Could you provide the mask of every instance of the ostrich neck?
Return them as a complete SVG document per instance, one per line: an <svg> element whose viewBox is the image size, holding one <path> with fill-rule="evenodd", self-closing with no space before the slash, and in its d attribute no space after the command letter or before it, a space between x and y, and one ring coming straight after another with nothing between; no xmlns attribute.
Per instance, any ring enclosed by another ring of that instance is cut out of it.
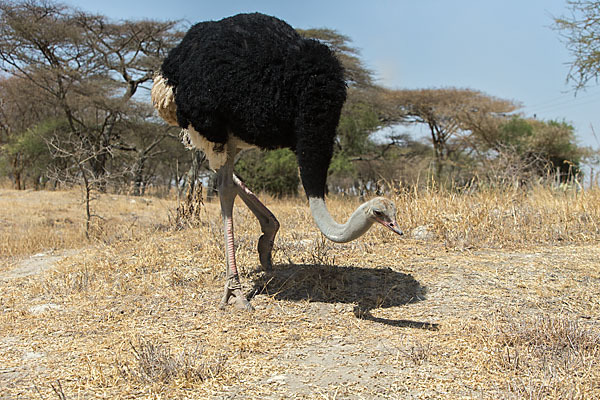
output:
<svg viewBox="0 0 600 400"><path fill-rule="evenodd" d="M358 207L350 217L346 223L340 224L335 221L330 214L325 204L324 198L316 197L309 197L309 205L313 218L321 232L329 239L335 242L342 243L351 241L363 235L370 227L374 222L367 217L366 209L367 202Z"/></svg>

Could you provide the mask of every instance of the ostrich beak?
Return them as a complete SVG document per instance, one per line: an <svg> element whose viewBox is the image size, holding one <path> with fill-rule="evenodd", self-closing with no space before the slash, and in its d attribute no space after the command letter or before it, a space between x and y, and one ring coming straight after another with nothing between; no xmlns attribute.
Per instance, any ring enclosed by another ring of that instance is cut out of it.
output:
<svg viewBox="0 0 600 400"><path fill-rule="evenodd" d="M403 234L403 232L399 229L397 224L395 220L388 221L384 221L377 219L377 223L378 222L392 231L398 235L402 236Z"/></svg>

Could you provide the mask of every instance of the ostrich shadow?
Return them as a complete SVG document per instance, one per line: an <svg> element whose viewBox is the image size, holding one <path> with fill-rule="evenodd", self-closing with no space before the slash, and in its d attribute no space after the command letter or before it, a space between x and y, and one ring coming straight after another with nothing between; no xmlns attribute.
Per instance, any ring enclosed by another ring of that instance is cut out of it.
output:
<svg viewBox="0 0 600 400"><path fill-rule="evenodd" d="M397 272L388 267L368 268L315 264L282 264L274 267L272 271L262 273L254 282L250 297L260 294L265 294L279 300L299 301L304 300L311 302L355 304L353 312L357 318L368 320L392 326L436 330L440 327L435 323L407 320L395 320L376 317L371 314L371 310L378 308L386 308L405 305L422 301L426 298L427 288L421 285L409 274Z"/></svg>

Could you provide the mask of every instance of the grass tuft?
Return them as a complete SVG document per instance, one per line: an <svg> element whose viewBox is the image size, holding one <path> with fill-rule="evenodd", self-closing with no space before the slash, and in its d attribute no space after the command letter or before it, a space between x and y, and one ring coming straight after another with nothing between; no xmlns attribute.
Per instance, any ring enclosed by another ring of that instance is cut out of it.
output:
<svg viewBox="0 0 600 400"><path fill-rule="evenodd" d="M496 364L499 371L508 372L505 389L518 398L542 399L547 398L576 399L581 398L581 393L593 391L600 367L600 336L598 332L587 329L579 322L564 316L555 316L542 314L529 317L513 316L488 327L487 335L495 344Z"/></svg>
<svg viewBox="0 0 600 400"><path fill-rule="evenodd" d="M167 384L181 380L193 384L215 378L223 372L225 367L226 357L221 356L211 359L205 357L200 349L191 350L187 349L175 354L168 347L139 337L136 343L130 343L135 361L131 366L124 364L119 366L122 375L125 379L137 381L139 383L156 383Z"/></svg>

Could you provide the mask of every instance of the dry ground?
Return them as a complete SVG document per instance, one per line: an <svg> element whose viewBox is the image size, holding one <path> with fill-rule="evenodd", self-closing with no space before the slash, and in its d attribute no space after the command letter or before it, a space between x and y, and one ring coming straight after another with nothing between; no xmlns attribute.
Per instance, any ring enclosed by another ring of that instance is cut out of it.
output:
<svg viewBox="0 0 600 400"><path fill-rule="evenodd" d="M0 191L0 399L289 399L552 398L600 399L600 193L558 193L541 189L527 192L485 193L465 195L407 192L397 196L399 223L409 234L400 239L378 227L354 243L337 245L322 240L303 201L268 201L283 226L276 241L273 273L258 272L255 247L260 227L240 202L236 210L237 255L243 270L243 281L256 309L253 313L217 309L223 283L223 258L218 207L207 203L198 227L176 231L169 228L175 204L166 200L105 195L94 203L98 218L90 242L80 230L82 209L77 192L34 192ZM357 204L355 200L333 199L328 203L339 220L348 215Z"/></svg>

